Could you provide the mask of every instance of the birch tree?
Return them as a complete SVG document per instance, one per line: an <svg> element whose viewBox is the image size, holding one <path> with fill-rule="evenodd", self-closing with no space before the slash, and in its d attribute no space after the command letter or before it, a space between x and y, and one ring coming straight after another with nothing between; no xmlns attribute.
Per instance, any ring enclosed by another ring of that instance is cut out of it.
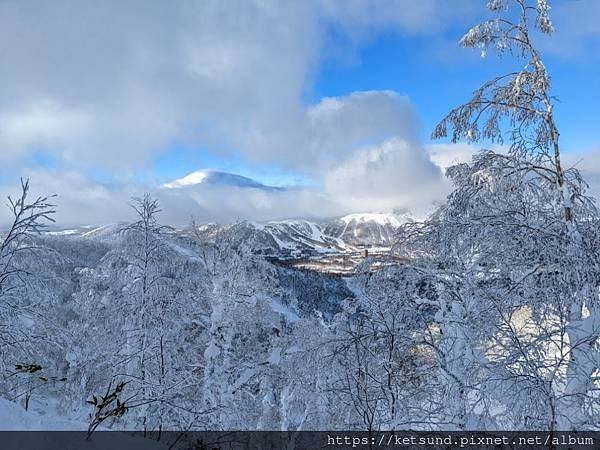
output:
<svg viewBox="0 0 600 450"><path fill-rule="evenodd" d="M132 279L128 294L133 302L130 309L131 321L126 345L131 358L128 365L129 376L135 378L139 387L141 400L140 413L144 432L150 427L163 428L161 415L165 412L160 410L151 427L148 415L148 404L158 401L160 407L164 399L166 386L165 381L166 368L165 341L165 320L168 313L169 285L166 270L169 259L165 244L165 235L173 229L158 222L158 215L161 211L157 200L152 198L148 193L141 198L134 198L131 206L136 213L138 220L122 228Z"/></svg>
<svg viewBox="0 0 600 450"><path fill-rule="evenodd" d="M30 202L29 197L29 180L21 180L21 194L15 199L8 197L8 207L12 216L12 220L7 232L3 234L0 246L0 295L5 296L10 295L10 292L18 288L25 281L25 277L29 274L26 268L19 265L19 256L35 251L37 247L32 238L46 230L49 223L54 223L55 205L51 204L48 197L39 196Z"/></svg>
<svg viewBox="0 0 600 450"><path fill-rule="evenodd" d="M30 181L21 179L21 193L15 198L8 196L8 206L12 219L6 231L0 234L0 366L3 373L9 372L10 383L8 389L15 389L13 375L20 373L19 366L37 366L40 356L34 351L35 347L31 342L32 332L43 299L32 298L33 285L40 283L44 275L43 266L36 262L35 257L40 258L43 249L36 238L48 228L49 224L54 222L55 209L49 197L41 196L30 198ZM29 359L27 361L15 360L17 358Z"/></svg>
<svg viewBox="0 0 600 450"><path fill-rule="evenodd" d="M532 400L534 391L543 394L535 408L530 402L520 411L547 429L586 429L598 422L598 369L600 365L598 342L600 323L598 295L598 212L594 203L586 194L586 184L576 169L563 167L559 138L560 134L554 114L555 100L551 92L551 79L531 34L536 29L543 34L553 33L549 1L490 0L487 7L498 16L473 27L461 40L461 45L481 49L483 56L491 49L514 58L521 65L514 71L494 78L477 89L470 101L452 110L435 129L433 138L451 137L452 141L494 142L507 145L506 156L484 151L473 164L451 168L450 174L457 187L450 199L426 227L414 231L427 241L439 244L426 255L439 254L441 261L429 268L435 268L442 292L449 292L454 299L439 309L446 318L440 325L446 340L451 336L454 342L448 350L461 360L477 362L480 369L491 370L496 377L504 364L503 380L514 377L514 389L529 392L524 400ZM482 311L482 303L490 312L488 317L493 318L495 333L476 339L469 333L476 329L468 323L475 311ZM545 336L519 334L511 318L524 308L529 311L527 322ZM503 358L481 352L490 341L510 343ZM540 406L545 402L548 408L540 415ZM468 394L464 404L473 403ZM448 280L454 280L449 291Z"/></svg>

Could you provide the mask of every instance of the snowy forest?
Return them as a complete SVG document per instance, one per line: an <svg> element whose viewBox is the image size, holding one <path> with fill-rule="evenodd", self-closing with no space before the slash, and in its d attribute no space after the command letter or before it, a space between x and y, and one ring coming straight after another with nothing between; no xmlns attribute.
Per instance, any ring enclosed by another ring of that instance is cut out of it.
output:
<svg viewBox="0 0 600 450"><path fill-rule="evenodd" d="M356 215L326 222L300 220L214 224L191 220L186 227L174 227L162 219L163 205L152 192L130 199L130 222L67 230L57 219L61 197L32 195L37 180L24 178L7 202L13 221L0 233L0 414L6 430L34 420L36 429L122 430L267 430L290 431L315 430L599 430L600 418L600 211L579 171L562 160L560 127L554 108L560 109L538 42L554 33L549 0L490 0L484 3L489 19L469 29L459 43L513 68L474 88L472 97L448 112L433 131L432 139L468 142L480 149L469 162L454 164L445 171L453 190L424 221L393 215Z"/></svg>

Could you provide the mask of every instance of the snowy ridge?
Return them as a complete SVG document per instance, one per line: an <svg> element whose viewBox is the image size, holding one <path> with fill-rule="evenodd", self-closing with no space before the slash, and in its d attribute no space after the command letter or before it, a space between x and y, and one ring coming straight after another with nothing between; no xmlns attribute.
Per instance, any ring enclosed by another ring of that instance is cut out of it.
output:
<svg viewBox="0 0 600 450"><path fill-rule="evenodd" d="M120 226L117 224L111 224L107 225L96 227L89 229L81 234L81 237L86 238L104 238L109 237L117 234Z"/></svg>
<svg viewBox="0 0 600 450"><path fill-rule="evenodd" d="M233 243L235 247L246 249L253 253L280 258L291 258L312 256L356 250L340 239L327 235L322 225L304 220L284 220L269 222L241 222L231 225L221 225L218 230L199 227L198 232L209 240L212 233L212 239L224 239Z"/></svg>
<svg viewBox="0 0 600 450"><path fill-rule="evenodd" d="M390 214L382 214L367 213L363 214L351 214L340 218L328 223L323 224L305 220L288 220L265 222L245 222L233 225L226 230L229 234L242 241L244 245L259 253L281 257L306 257L340 253L357 252L357 246L380 247L388 247L393 243L397 229L405 222L411 219Z"/></svg>
<svg viewBox="0 0 600 450"><path fill-rule="evenodd" d="M357 246L380 247L388 247L393 242L396 230L407 219L390 214L365 213L347 215L327 223L321 223L300 219L294 219L265 222L254 222L244 221L232 224L203 223L198 225L194 234L206 242L213 242L218 239L223 238L235 243L237 247L244 248L254 253L277 257L308 257L341 253L356 252ZM110 224L99 226L88 226L75 229L48 232L49 235L88 239L106 242L119 239L119 231L124 224ZM175 233L183 235L190 231L182 230ZM180 253L186 249L179 248Z"/></svg>
<svg viewBox="0 0 600 450"><path fill-rule="evenodd" d="M341 252L349 250L349 246L345 242L338 238L327 235L322 227L315 223L303 220L287 220L283 221L271 222L264 225L262 229L272 237L281 249L288 249L293 253L300 253L304 250L312 250L318 253L322 253Z"/></svg>
<svg viewBox="0 0 600 450"><path fill-rule="evenodd" d="M387 246L393 243L397 229L404 223L411 220L408 216L398 216L393 214L377 213L358 213L344 216L332 222L326 226L325 233L342 240L346 243L351 245L368 246Z"/></svg>
<svg viewBox="0 0 600 450"><path fill-rule="evenodd" d="M401 224L400 220L394 215L390 214L382 213L354 213L342 217L338 219L346 224L351 224L352 222L365 223L369 223L371 222L383 226L391 225L392 226L399 227Z"/></svg>
<svg viewBox="0 0 600 450"><path fill-rule="evenodd" d="M50 236L72 238L79 238L103 241L113 240L118 238L119 230L125 225L122 223L112 223L114 224L98 225L89 225L76 228L68 229L46 231L44 234Z"/></svg>

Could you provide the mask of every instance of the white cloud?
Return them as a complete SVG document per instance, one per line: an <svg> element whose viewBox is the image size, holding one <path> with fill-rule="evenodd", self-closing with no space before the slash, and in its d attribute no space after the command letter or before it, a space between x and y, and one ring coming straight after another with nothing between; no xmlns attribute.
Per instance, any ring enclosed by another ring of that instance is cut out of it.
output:
<svg viewBox="0 0 600 450"><path fill-rule="evenodd" d="M471 4L466 0L449 7L444 0L384 0L374 3L363 0L341 1L334 0L285 2L257 0L148 2L139 0L72 3L65 1L0 2L0 50L3 66L0 76L0 129L4 159L21 157L41 146L72 167L104 166L115 172L142 167L173 142L195 143L216 151L237 151L252 161L272 161L285 165L298 165L297 155L313 144L307 136L313 129L307 121L303 98L324 46L327 27L336 27L342 34L355 36L357 42L386 30L410 33L434 33Z"/></svg>
<svg viewBox="0 0 600 450"><path fill-rule="evenodd" d="M186 225L192 217L200 221L229 222L242 219L253 220L278 220L288 218L329 218L353 212L383 212L396 210L407 211L419 218L430 212L433 206L442 201L452 188L449 180L443 177L443 170L452 164L469 161L477 148L469 145L439 144L423 147L410 141L395 137L357 150L321 174L321 187L269 190L226 185L197 185L175 190L146 185L122 184L109 185L91 181L78 172L37 169L24 170L24 175L31 178L32 195L58 194L54 201L58 208L57 220L60 227L109 223L132 220L135 214L128 205L132 196L138 196L147 190L158 198L163 210L160 218L166 223L181 226ZM590 194L598 197L600 193L600 151L584 153L566 153L563 158L565 167L576 166L590 185ZM0 184L0 197L17 193L18 183ZM5 224L9 218L7 209L0 209L0 224Z"/></svg>
<svg viewBox="0 0 600 450"><path fill-rule="evenodd" d="M181 225L189 223L191 216L200 221L232 222L239 220L253 220L257 221L278 220L293 218L319 219L344 214L344 209L330 197L319 190L311 188L297 188L280 191L267 191L258 189L227 186L212 187L208 186L185 190L159 190L156 194L163 207L165 220L171 223Z"/></svg>
<svg viewBox="0 0 600 450"><path fill-rule="evenodd" d="M33 185L41 192L57 194L59 208L58 221L63 226L122 221L132 217L127 205L129 197L147 190L155 192L163 206L166 221L179 225L186 223L192 215L199 220L231 221L241 219L272 220L290 217L307 217L322 218L363 210L421 207L441 191L433 185L441 180L440 173L427 158L418 141L418 117L409 99L390 91L355 92L343 97L324 99L316 105L304 109L297 129L301 129L298 145L305 150L272 155L272 160L280 156L310 173L320 187L279 191L267 191L226 186L198 187L170 192L150 185L101 184L88 179L76 170L57 168L53 170L39 169L22 170L22 174L32 179ZM47 114L35 113L31 122L46 139L62 133L61 122L46 118ZM46 109L59 108L55 104L48 103ZM5 186L0 194L10 192L10 186ZM17 132L13 131L11 135L16 141Z"/></svg>
<svg viewBox="0 0 600 450"><path fill-rule="evenodd" d="M6 150L0 154L0 159L11 159L27 151L28 146L32 145L48 147L67 141L81 139L91 127L93 119L85 113L80 111L67 109L51 100L46 101L42 100L26 106L23 110L18 110L10 112L0 113L0 147Z"/></svg>
<svg viewBox="0 0 600 450"><path fill-rule="evenodd" d="M422 147L412 142L395 138L391 138L378 145L361 150L343 161L325 177L325 190L351 212L371 211L409 210L414 214L421 215L430 209L433 202L443 199L447 186L439 167L430 160Z"/></svg>
<svg viewBox="0 0 600 450"><path fill-rule="evenodd" d="M419 122L417 113L408 98L391 91L370 91L366 92L356 92L344 97L324 98L316 105L306 110L306 125L307 129L302 147L307 150L297 155L299 165L310 164L314 170L326 170L340 159L370 144L378 143L389 137L398 136L413 143L418 141Z"/></svg>
<svg viewBox="0 0 600 450"><path fill-rule="evenodd" d="M464 143L451 144L447 143L443 143L441 144L431 144L426 147L426 150L431 161L443 170L453 165L469 162L475 153L480 150L480 147L472 144Z"/></svg>
<svg viewBox="0 0 600 450"><path fill-rule="evenodd" d="M24 178L30 178L30 188L29 199L32 200L40 196L56 195L49 201L56 206L57 213L55 219L59 227L113 223L131 219L132 217L128 203L131 196L138 195L144 190L138 186L128 185L106 185L92 181L77 171L52 171L44 169L25 169L22 174ZM20 195L18 182L1 183L0 188L0 196L3 200L10 194L13 198ZM0 208L0 224L5 225L11 218L9 210L5 208Z"/></svg>
<svg viewBox="0 0 600 450"><path fill-rule="evenodd" d="M44 121L57 123L75 113L86 118L85 126L76 131L53 133L48 149L74 166L102 165L113 170L143 165L172 141L192 140L226 148L246 143L249 153L257 143L255 137L266 129L292 126L307 73L318 56L319 32L313 10L302 2L289 3L236 1L226 2L173 2L111 1L74 4L68 1L30 3L0 2L0 47L4 69L0 75L1 114L12 126L4 143L8 145L11 129L18 128L19 154L38 145L41 130L20 124L30 122L29 110L42 104L55 106L43 109ZM80 124L66 122L64 127L72 128Z"/></svg>

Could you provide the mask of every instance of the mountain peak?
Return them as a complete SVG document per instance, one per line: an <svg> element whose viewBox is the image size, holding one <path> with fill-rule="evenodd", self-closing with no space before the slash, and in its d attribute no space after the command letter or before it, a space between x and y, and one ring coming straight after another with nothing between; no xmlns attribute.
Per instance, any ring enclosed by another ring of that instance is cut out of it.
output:
<svg viewBox="0 0 600 450"><path fill-rule="evenodd" d="M385 213L353 213L339 218L340 221L346 224L353 222L364 223L370 222L375 223L382 226L389 225L395 227L399 227L401 224L400 220L393 214Z"/></svg>
<svg viewBox="0 0 600 450"><path fill-rule="evenodd" d="M241 175L210 169L205 169L192 172L183 177L164 184L161 186L168 189L174 189L200 185L223 186L272 190L278 190L283 188L268 186L250 178Z"/></svg>
<svg viewBox="0 0 600 450"><path fill-rule="evenodd" d="M163 187L168 188L179 188L185 186L199 184L203 182L207 178L209 174L209 170L199 170L191 173L181 178L168 183L163 184Z"/></svg>

